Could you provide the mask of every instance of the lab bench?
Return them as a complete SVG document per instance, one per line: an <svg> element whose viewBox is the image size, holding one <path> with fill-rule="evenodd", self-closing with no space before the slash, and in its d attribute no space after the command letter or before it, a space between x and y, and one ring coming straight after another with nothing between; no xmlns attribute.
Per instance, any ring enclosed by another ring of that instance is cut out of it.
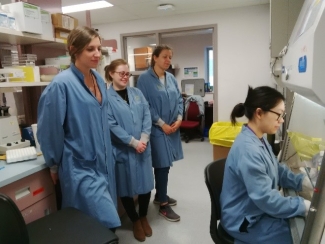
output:
<svg viewBox="0 0 325 244"><path fill-rule="evenodd" d="M4 161L0 160L0 192L9 196L15 203L21 212L27 224L37 219L56 211L56 201L54 185L49 174L49 169L45 164L43 156L38 156L38 158L34 160L30 160L16 163L8 164Z"/></svg>

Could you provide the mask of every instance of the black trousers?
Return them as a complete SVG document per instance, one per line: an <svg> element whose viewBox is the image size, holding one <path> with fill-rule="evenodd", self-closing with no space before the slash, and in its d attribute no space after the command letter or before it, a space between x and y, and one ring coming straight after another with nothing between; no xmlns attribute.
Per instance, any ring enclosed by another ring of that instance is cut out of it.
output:
<svg viewBox="0 0 325 244"><path fill-rule="evenodd" d="M151 191L148 193L144 194L140 194L138 195L139 211L139 215L136 210L134 201L133 197L122 197L120 198L123 206L128 216L132 222L136 222L140 217L144 217L147 215L148 207L151 195Z"/></svg>

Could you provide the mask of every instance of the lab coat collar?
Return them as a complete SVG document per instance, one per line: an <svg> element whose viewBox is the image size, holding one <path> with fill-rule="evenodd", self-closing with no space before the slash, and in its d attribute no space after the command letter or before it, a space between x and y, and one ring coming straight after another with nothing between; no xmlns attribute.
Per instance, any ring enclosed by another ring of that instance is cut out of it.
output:
<svg viewBox="0 0 325 244"><path fill-rule="evenodd" d="M248 128L247 129L247 124L244 124L242 127L242 133L246 136L247 136L253 140L258 146L264 149L262 150L268 150L267 155L269 155L273 163L277 163L275 161L275 157L273 157L269 154L271 153L272 155L273 151L271 147L267 141L263 135L263 137L265 144L261 142L261 141L255 134L255 133Z"/></svg>
<svg viewBox="0 0 325 244"><path fill-rule="evenodd" d="M148 72L158 80L159 80L159 79L156 74L152 67L149 67ZM164 71L164 74L167 80L167 73L168 72Z"/></svg>
<svg viewBox="0 0 325 244"><path fill-rule="evenodd" d="M84 85L84 76L82 72L76 67L74 63L71 63L70 66L71 69L74 74L78 77L79 81L81 81ZM98 77L96 73L92 71L94 70L90 69L90 71L95 77L98 82Z"/></svg>
<svg viewBox="0 0 325 244"><path fill-rule="evenodd" d="M120 95L117 93L113 87L113 85L111 85L108 90L109 94L115 97L116 97L117 100L125 102L124 99L122 99ZM126 87L127 91L128 98L129 100L129 104L131 104L132 97L131 99L130 93L128 87Z"/></svg>
<svg viewBox="0 0 325 244"><path fill-rule="evenodd" d="M261 141L260 138L257 137L256 134L247 127L247 124L244 124L242 127L242 133L250 138L255 142L262 147L264 147L264 145Z"/></svg>

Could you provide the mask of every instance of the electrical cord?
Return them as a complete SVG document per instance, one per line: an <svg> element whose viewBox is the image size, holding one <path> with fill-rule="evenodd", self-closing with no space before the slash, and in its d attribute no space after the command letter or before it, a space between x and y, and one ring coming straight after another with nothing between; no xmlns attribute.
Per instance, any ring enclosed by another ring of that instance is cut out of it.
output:
<svg viewBox="0 0 325 244"><path fill-rule="evenodd" d="M276 57L274 62L273 63L271 70L274 77L279 78L280 76L275 74L274 72L274 68L275 64L278 59L278 57Z"/></svg>

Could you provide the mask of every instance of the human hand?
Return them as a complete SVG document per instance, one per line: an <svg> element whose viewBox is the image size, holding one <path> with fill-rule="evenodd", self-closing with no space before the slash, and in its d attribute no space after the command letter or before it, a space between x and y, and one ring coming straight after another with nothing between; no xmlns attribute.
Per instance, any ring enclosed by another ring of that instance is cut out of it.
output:
<svg viewBox="0 0 325 244"><path fill-rule="evenodd" d="M140 141L139 140L136 150L138 153L143 153L146 149L146 144L144 142Z"/></svg>
<svg viewBox="0 0 325 244"><path fill-rule="evenodd" d="M164 133L168 135L172 133L173 133L173 131L172 127L165 123L162 127L161 127Z"/></svg>
<svg viewBox="0 0 325 244"><path fill-rule="evenodd" d="M57 184L58 180L58 173L56 172L57 173L51 172L50 171L50 175L52 180L55 186Z"/></svg>
<svg viewBox="0 0 325 244"><path fill-rule="evenodd" d="M176 132L179 128L181 125L182 121L180 120L178 120L174 122L171 126L173 130L173 132Z"/></svg>
<svg viewBox="0 0 325 244"><path fill-rule="evenodd" d="M305 209L305 217L307 217L311 203L309 200L304 199Z"/></svg>

